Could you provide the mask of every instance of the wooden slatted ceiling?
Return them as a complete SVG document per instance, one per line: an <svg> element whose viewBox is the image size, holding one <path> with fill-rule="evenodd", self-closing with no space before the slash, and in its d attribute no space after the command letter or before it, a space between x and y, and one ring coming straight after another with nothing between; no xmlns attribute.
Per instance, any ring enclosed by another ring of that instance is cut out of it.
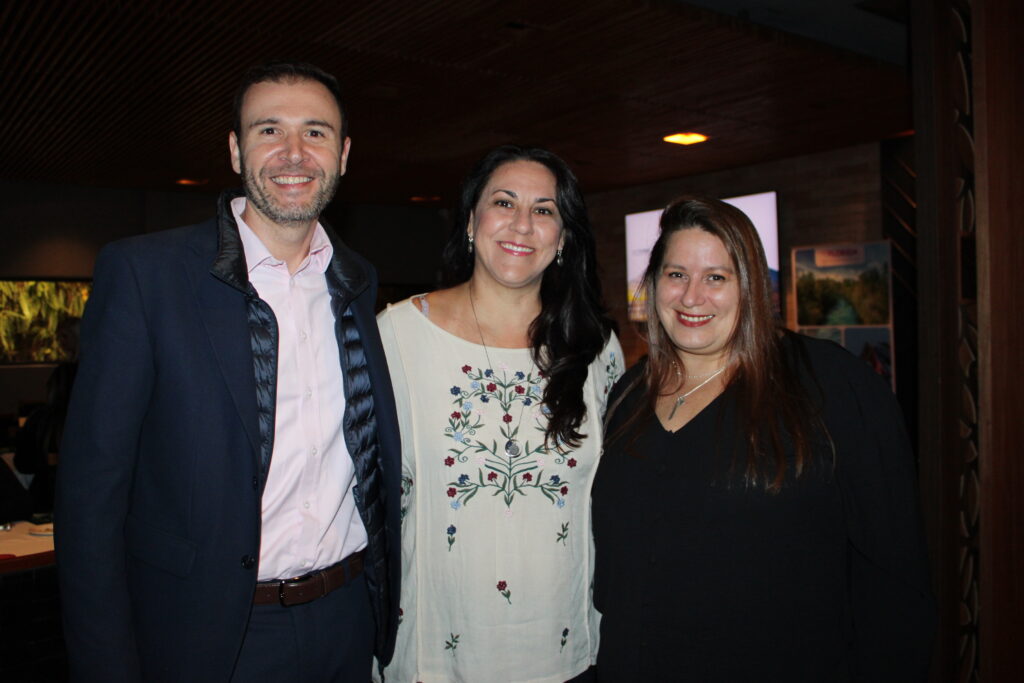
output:
<svg viewBox="0 0 1024 683"><path fill-rule="evenodd" d="M0 7L0 124L4 133L0 179L167 189L180 177L208 179L208 189L236 185L226 151L231 99L238 77L247 66L280 56L307 59L336 74L346 90L354 143L350 172L342 184L342 197L363 202L404 203L411 195L438 195L446 200L473 159L492 145L514 140L545 145L564 155L574 165L588 191L627 186L883 138L909 128L908 87L901 69L674 2L651 0L534 0L306 1L301 7L267 0L9 0ZM660 137L685 128L710 134L711 142L685 148L662 143Z"/></svg>

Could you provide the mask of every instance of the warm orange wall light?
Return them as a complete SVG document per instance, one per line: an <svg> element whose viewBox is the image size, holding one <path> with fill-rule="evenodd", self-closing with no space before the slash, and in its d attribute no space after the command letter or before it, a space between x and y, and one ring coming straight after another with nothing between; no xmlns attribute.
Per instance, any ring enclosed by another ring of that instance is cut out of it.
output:
<svg viewBox="0 0 1024 683"><path fill-rule="evenodd" d="M708 136L699 133L691 132L685 133L678 133L666 136L662 139L666 142L684 145L689 145L699 143L708 140Z"/></svg>

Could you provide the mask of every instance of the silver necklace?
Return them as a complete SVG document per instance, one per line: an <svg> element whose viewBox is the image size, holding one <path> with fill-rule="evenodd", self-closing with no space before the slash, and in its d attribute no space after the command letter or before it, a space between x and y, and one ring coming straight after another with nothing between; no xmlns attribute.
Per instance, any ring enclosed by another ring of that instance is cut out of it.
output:
<svg viewBox="0 0 1024 683"><path fill-rule="evenodd" d="M687 374L683 375L678 365L674 363L678 377L684 377L684 376L688 379L701 379L711 377L721 372L721 369L715 371L710 373L698 374Z"/></svg>
<svg viewBox="0 0 1024 683"><path fill-rule="evenodd" d="M512 435L518 435L522 420L525 407L525 401L521 405L520 414L514 430L512 431L504 446L505 453L511 458L517 457L521 452L521 448L518 442ZM489 356L488 348L484 340L481 327L478 319L473 295L471 285L468 285L469 296L474 320L489 368L493 372L494 366ZM533 368L532 355L529 371ZM533 373L528 373L528 377Z"/></svg>
<svg viewBox="0 0 1024 683"><path fill-rule="evenodd" d="M676 398L672 409L668 417L668 421L672 420L678 408L685 403L685 399L703 387L725 370L726 366L724 366L706 376L706 379L695 387L680 395ZM676 369L678 375L682 376L677 364Z"/></svg>

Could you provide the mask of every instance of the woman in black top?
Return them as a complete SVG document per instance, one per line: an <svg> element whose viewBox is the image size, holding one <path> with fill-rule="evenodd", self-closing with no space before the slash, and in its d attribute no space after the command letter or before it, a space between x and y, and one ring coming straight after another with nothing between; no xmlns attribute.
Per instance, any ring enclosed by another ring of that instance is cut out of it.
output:
<svg viewBox="0 0 1024 683"><path fill-rule="evenodd" d="M596 553L595 604L603 616L597 674L600 681L917 681L926 678L934 618L916 499L914 464L899 411L890 389L860 361L835 344L796 335L777 327L770 305L769 273L756 231L742 212L720 201L694 197L679 199L666 209L643 284L647 298L649 355L621 379L610 398L607 441L592 493Z"/></svg>

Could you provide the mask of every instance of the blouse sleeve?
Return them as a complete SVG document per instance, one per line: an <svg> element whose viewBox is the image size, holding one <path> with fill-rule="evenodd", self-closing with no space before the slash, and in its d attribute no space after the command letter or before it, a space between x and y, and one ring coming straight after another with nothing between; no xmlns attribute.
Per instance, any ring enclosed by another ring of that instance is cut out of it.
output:
<svg viewBox="0 0 1024 683"><path fill-rule="evenodd" d="M386 309L380 312L377 317L378 326L392 382L401 437L403 454L402 461L403 519L406 506L406 481L412 476L407 467L413 451L412 434L411 411L409 392L409 377L402 349L403 334L395 327L401 323L397 306L405 304L393 305L389 304Z"/></svg>
<svg viewBox="0 0 1024 683"><path fill-rule="evenodd" d="M611 332L608 341L594 364L595 372L595 382L594 386L597 393L598 405L600 409L600 418L603 419L607 410L609 397L612 388L624 372L624 359L620 343L615 333Z"/></svg>
<svg viewBox="0 0 1024 683"><path fill-rule="evenodd" d="M916 486L916 469L899 407L889 387L857 359L846 355L843 361L849 402L843 397L826 396L826 402L844 404L840 430L830 427L837 454L837 469L850 547L850 602L853 618L855 658L855 681L924 681L927 676L935 625L935 607L931 591Z"/></svg>

